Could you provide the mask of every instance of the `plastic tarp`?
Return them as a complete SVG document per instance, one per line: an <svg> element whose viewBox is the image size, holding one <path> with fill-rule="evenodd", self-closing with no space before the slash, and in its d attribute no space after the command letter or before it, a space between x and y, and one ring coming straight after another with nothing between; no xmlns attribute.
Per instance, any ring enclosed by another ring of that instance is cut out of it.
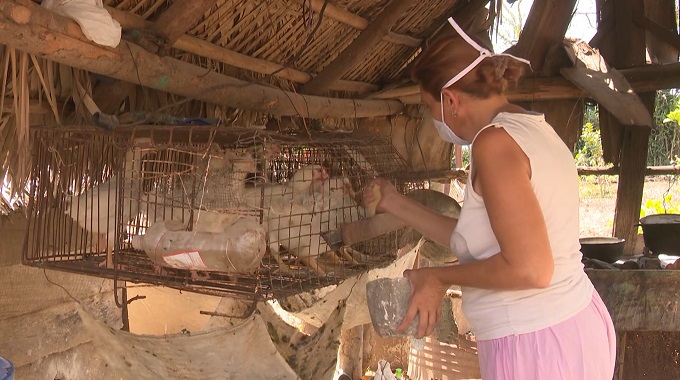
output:
<svg viewBox="0 0 680 380"><path fill-rule="evenodd" d="M74 20L79 24L84 35L90 40L100 45L112 47L116 47L120 43L122 30L120 25L108 12L103 5L102 0L43 0L42 6L56 13Z"/></svg>

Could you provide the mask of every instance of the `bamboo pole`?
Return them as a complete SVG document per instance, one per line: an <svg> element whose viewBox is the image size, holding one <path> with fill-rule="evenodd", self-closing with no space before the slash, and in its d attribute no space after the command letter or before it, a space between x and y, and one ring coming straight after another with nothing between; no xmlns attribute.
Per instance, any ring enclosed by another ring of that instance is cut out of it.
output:
<svg viewBox="0 0 680 380"><path fill-rule="evenodd" d="M262 85L246 82L168 57L160 57L150 53L138 46L123 41L117 48L107 48L94 44L86 39L75 22L51 12L31 2L7 0L0 2L0 44L4 44L32 54L43 56L50 60L129 82L203 101L243 109L248 109L277 116L300 116L314 118L376 117L396 114L402 111L402 104L397 101L341 99L302 95Z"/></svg>

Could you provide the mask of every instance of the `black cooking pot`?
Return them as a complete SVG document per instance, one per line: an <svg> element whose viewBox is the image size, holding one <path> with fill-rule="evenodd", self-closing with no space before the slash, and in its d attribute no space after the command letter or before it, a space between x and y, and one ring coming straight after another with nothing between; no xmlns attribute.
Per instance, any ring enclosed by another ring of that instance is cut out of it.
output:
<svg viewBox="0 0 680 380"><path fill-rule="evenodd" d="M661 254L676 255L680 255L680 214L659 214L646 216L640 219L640 224L642 228L645 247L655 255Z"/></svg>
<svg viewBox="0 0 680 380"><path fill-rule="evenodd" d="M581 244L581 251L585 257L600 260L609 263L614 263L623 256L624 250L624 244L625 240L623 239L612 237L589 237L587 238L582 238L579 240Z"/></svg>

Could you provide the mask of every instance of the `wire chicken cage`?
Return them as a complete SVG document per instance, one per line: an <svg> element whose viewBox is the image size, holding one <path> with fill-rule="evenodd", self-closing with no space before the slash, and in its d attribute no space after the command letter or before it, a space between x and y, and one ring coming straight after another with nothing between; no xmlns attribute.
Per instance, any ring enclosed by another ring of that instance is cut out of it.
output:
<svg viewBox="0 0 680 380"><path fill-rule="evenodd" d="M374 176L390 178L402 193L425 186L423 182L409 179L417 177L387 139L376 138L356 139L335 136L308 140L295 136L236 128L140 126L110 132L94 129L67 129L37 128L33 129L33 156L29 218L24 254L25 264L127 281L157 284L190 291L255 299L278 298L337 283L346 278L390 263L404 244L401 229L334 252L321 237L319 233L339 228L340 224L366 218L366 212L360 201L361 191Z"/></svg>

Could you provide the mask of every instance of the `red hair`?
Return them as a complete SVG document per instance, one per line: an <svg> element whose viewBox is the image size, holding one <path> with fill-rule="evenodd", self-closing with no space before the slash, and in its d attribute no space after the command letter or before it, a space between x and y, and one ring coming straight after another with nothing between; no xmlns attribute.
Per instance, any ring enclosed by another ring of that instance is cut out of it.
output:
<svg viewBox="0 0 680 380"><path fill-rule="evenodd" d="M439 99L442 88L448 81L463 70L479 56L479 52L458 35L448 35L438 39L423 52L412 69L411 74L413 81L419 84L423 90L432 95L435 99ZM485 99L494 94L502 94L506 91L509 82L516 82L521 76L523 72L523 64L516 60L505 56L495 56L484 58L475 68L449 88L466 93L479 98Z"/></svg>

